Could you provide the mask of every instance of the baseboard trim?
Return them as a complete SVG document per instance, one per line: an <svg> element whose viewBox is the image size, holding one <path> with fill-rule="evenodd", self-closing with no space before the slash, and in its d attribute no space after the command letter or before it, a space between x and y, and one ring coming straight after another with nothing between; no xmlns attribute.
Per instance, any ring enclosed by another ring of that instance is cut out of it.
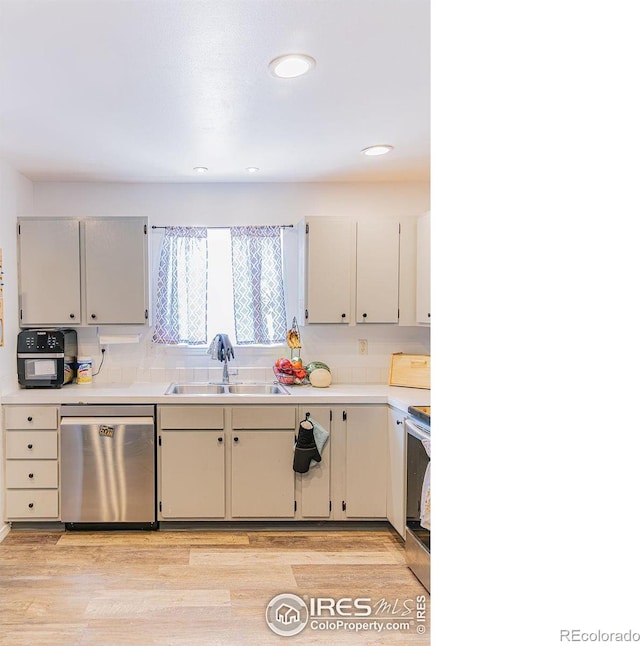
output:
<svg viewBox="0 0 640 646"><path fill-rule="evenodd" d="M0 544L4 539L9 533L10 531L10 525L6 523L1 527L0 528Z"/></svg>

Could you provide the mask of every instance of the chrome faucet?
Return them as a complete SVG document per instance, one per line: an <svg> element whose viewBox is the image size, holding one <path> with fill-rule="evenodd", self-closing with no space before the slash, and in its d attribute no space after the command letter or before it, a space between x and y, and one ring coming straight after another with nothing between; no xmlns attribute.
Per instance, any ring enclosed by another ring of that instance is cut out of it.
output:
<svg viewBox="0 0 640 646"><path fill-rule="evenodd" d="M216 334L213 339L208 349L207 353L211 355L213 360L216 358L223 363L223 374L222 381L225 385L229 383L228 361L232 358L234 358L234 350L227 334Z"/></svg>

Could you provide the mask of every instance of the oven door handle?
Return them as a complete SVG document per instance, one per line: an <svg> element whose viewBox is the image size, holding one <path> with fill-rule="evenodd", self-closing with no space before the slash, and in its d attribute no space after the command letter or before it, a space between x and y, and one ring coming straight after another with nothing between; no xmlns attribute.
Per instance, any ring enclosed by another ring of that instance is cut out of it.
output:
<svg viewBox="0 0 640 646"><path fill-rule="evenodd" d="M425 428L418 425L409 418L405 418L405 426L407 433L411 435L421 441L424 440L430 440L430 432L425 429Z"/></svg>

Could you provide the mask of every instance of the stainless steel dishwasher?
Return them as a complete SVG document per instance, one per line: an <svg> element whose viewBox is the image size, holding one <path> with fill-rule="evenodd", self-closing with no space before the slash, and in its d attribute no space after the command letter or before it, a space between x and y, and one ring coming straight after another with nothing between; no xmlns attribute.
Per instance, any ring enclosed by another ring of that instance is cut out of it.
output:
<svg viewBox="0 0 640 646"><path fill-rule="evenodd" d="M60 431L61 519L69 529L78 529L93 525L116 524L120 527L156 529L155 443L154 405L62 405Z"/></svg>

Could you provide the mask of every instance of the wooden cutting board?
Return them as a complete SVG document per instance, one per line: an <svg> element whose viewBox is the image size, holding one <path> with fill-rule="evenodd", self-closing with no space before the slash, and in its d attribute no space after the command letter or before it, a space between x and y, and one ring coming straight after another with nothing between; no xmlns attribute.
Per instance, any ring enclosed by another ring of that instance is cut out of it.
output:
<svg viewBox="0 0 640 646"><path fill-rule="evenodd" d="M395 353L391 355L391 361L389 377L389 385L419 388L426 389L430 389L430 355L423 355L399 353Z"/></svg>

